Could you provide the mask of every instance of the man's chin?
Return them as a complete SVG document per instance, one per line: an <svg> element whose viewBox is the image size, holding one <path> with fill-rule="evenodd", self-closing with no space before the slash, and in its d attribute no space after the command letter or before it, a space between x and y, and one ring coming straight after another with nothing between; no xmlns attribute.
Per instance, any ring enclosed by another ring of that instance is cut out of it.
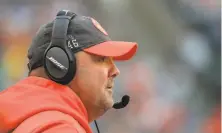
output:
<svg viewBox="0 0 222 133"><path fill-rule="evenodd" d="M108 100L105 104L105 111L108 111L110 108L111 110L114 104L113 98L112 100Z"/></svg>

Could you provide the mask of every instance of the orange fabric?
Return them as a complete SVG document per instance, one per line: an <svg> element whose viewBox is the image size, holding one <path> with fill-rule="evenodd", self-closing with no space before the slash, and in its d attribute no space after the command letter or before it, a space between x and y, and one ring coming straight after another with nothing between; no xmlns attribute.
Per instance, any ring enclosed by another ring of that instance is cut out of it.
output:
<svg viewBox="0 0 222 133"><path fill-rule="evenodd" d="M128 60L134 56L136 52L138 47L137 43L131 42L112 41L111 41L107 41L85 49L83 51L93 54L99 55L102 56L113 57L114 60Z"/></svg>
<svg viewBox="0 0 222 133"><path fill-rule="evenodd" d="M18 126L14 132L15 133L24 133L28 131L26 130L31 131L37 133L47 132L48 133L52 132L53 133L52 131L58 132L73 133L86 133L83 128L79 125L77 121L75 120L70 116L66 114L62 113L58 111L46 111L41 113L40 113L31 117L24 121L22 123L19 127ZM67 132L68 131L70 132Z"/></svg>
<svg viewBox="0 0 222 133"><path fill-rule="evenodd" d="M73 132L80 132L93 133L89 126L87 112L83 104L77 95L73 93L71 89L66 86L61 85L49 80L43 78L37 77L29 77L24 79L0 93L0 108L1 106L0 115L0 132L7 132L19 126L14 133L38 133L42 132L47 133L64 132L68 133L72 131Z"/></svg>
<svg viewBox="0 0 222 133"><path fill-rule="evenodd" d="M213 113L213 114L209 116L206 120L203 125L203 133L221 133L221 106L220 104L218 108L216 108L216 109Z"/></svg>

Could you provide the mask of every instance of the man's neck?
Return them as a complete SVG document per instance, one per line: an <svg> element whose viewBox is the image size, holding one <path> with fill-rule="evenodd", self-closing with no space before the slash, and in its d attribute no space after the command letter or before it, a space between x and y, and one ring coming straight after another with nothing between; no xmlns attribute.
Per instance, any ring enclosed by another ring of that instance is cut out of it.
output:
<svg viewBox="0 0 222 133"><path fill-rule="evenodd" d="M40 77L48 79L50 78L47 76L43 67L38 67L40 68L37 68L33 70L29 73L29 76L33 76Z"/></svg>

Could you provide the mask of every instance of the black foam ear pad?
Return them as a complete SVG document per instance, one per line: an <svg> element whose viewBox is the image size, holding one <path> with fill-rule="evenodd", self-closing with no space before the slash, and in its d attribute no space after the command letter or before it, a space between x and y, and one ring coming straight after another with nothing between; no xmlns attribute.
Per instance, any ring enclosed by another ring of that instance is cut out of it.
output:
<svg viewBox="0 0 222 133"><path fill-rule="evenodd" d="M74 78L76 71L76 61L75 57L69 50L65 50L59 47L49 47L46 51L44 57L44 65L46 72L49 77L50 78L56 82L62 84L67 84Z"/></svg>

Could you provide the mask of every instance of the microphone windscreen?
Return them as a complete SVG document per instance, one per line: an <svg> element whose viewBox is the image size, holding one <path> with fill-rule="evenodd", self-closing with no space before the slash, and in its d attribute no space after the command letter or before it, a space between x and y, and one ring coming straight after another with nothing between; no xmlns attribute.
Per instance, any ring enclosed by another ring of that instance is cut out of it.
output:
<svg viewBox="0 0 222 133"><path fill-rule="evenodd" d="M120 102L116 102L113 106L113 108L118 109L125 108L123 107L127 106L128 102L129 104L130 97L128 95L124 95L121 100Z"/></svg>
<svg viewBox="0 0 222 133"><path fill-rule="evenodd" d="M122 102L123 106L125 106L129 103L130 99L131 98L127 95L124 95L122 98Z"/></svg>

